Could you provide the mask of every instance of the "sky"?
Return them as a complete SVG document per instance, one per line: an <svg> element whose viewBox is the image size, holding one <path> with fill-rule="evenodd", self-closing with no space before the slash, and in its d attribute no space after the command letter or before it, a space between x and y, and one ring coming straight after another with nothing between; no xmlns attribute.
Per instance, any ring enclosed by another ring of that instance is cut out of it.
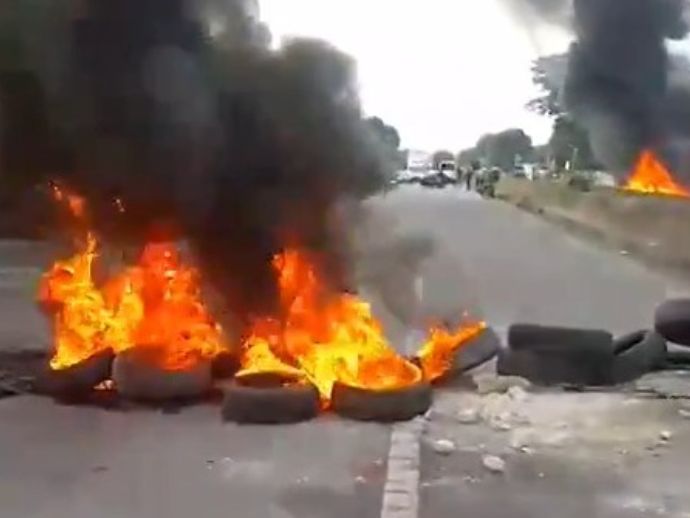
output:
<svg viewBox="0 0 690 518"><path fill-rule="evenodd" d="M269 24L276 40L292 35L316 37L327 40L356 59L363 108L368 115L377 115L399 130L405 147L431 151L444 148L455 152L473 146L481 135L513 127L523 128L537 144L547 141L551 130L551 120L526 111L524 104L538 93L531 81L530 65L535 56L567 50L568 37L554 29L541 28L530 33L514 19L500 0L261 0L261 18Z"/></svg>

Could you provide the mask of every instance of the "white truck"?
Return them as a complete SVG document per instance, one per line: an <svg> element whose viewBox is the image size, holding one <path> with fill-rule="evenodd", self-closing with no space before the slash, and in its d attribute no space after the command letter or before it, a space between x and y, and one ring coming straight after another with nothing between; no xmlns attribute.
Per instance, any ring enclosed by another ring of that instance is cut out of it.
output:
<svg viewBox="0 0 690 518"><path fill-rule="evenodd" d="M417 150L408 150L407 170L416 173L426 173L431 170L433 162L432 155L428 152Z"/></svg>

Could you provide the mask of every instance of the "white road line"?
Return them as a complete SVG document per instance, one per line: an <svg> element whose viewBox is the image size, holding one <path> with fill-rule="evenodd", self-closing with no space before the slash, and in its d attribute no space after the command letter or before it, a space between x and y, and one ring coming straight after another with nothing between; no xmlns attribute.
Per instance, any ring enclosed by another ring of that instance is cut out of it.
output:
<svg viewBox="0 0 690 518"><path fill-rule="evenodd" d="M391 435L387 469L387 478L384 488L381 518L418 518L419 510L420 456L420 439L423 427L423 419L417 419L410 422L395 425Z"/></svg>

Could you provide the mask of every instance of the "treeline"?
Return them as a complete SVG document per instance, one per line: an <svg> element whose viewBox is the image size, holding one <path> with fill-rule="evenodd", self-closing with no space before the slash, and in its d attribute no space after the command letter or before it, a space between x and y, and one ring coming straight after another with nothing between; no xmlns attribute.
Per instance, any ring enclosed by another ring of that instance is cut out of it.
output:
<svg viewBox="0 0 690 518"><path fill-rule="evenodd" d="M508 168L514 165L516 158L525 162L539 163L556 170L588 170L597 169L601 167L594 157L586 131L582 128L566 110L562 101L562 87L567 70L568 62L567 54L540 57L534 61L532 67L533 83L540 88L541 94L527 103L528 110L553 118L553 127L551 136L548 142L541 146L533 146L530 138L521 129L510 129L494 134L483 135L474 147L461 151L457 156L458 164L464 165L476 162L495 167Z"/></svg>

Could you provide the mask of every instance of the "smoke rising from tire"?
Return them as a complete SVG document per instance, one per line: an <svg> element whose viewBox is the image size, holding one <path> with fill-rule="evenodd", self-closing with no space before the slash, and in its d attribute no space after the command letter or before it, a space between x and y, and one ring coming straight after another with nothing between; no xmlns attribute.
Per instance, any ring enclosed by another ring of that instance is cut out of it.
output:
<svg viewBox="0 0 690 518"><path fill-rule="evenodd" d="M357 92L355 62L329 44L317 40L293 39L274 49L269 29L259 19L258 5L253 0L117 0L89 0L66 2L40 0L32 4L51 13L26 26L27 11L5 12L0 17L26 51L19 62L0 68L0 88L6 101L3 105L2 173L7 176L31 173L31 181L60 178L88 197L95 228L109 240L188 239L210 281L240 317L246 317L275 303L271 259L285 246L302 246L315 252L329 281L338 286L347 284L347 240L338 209L379 190L387 178L388 166L363 121ZM127 211L120 215L112 204L115 197L123 200Z"/></svg>

